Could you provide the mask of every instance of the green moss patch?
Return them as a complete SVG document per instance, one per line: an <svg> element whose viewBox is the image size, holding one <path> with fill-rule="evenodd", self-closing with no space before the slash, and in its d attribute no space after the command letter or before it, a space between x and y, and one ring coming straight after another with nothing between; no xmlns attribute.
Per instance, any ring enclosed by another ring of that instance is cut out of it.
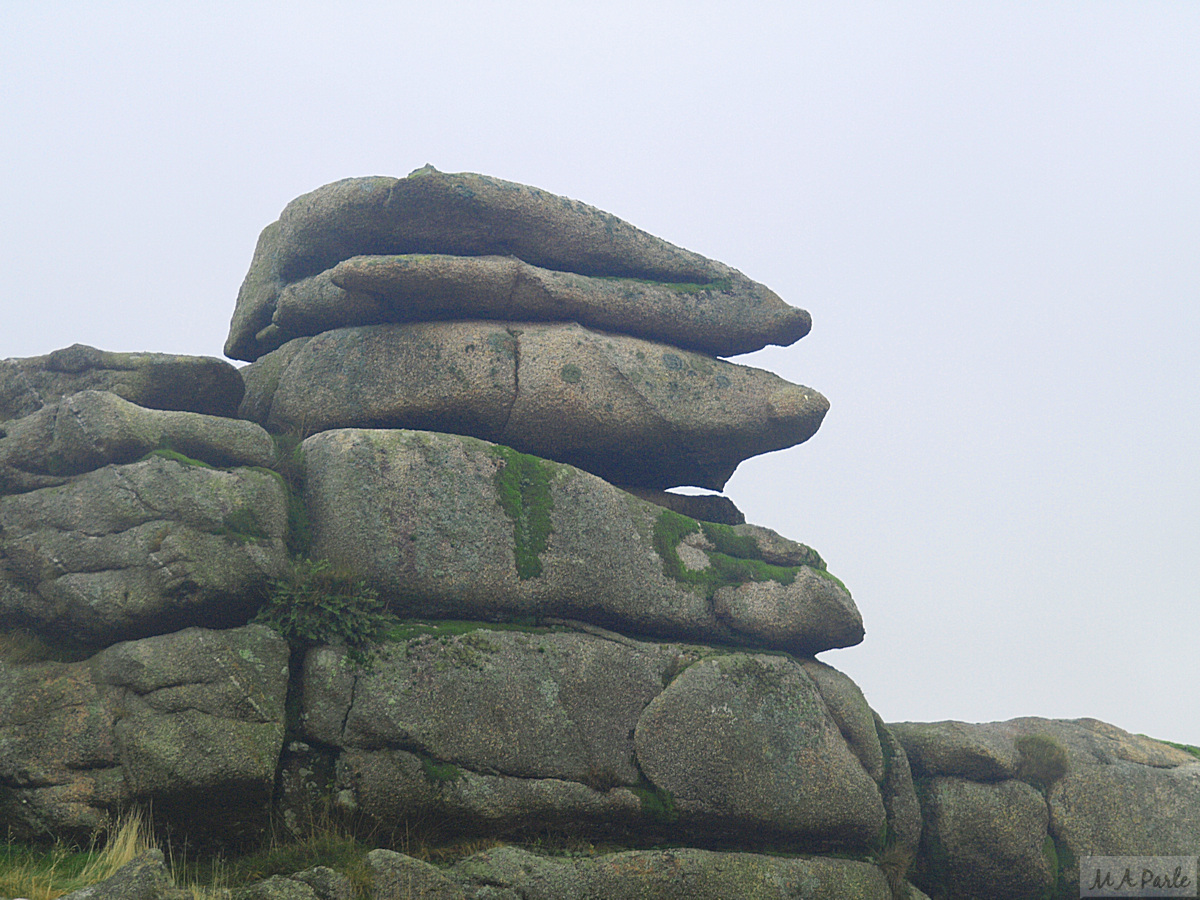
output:
<svg viewBox="0 0 1200 900"><path fill-rule="evenodd" d="M383 638L389 641L400 642L424 636L439 638L455 637L468 634L480 630L505 631L516 631L528 633L544 633L563 630L559 627L538 626L535 617L519 617L507 622L491 622L471 620L398 620L383 633Z"/></svg>
<svg viewBox="0 0 1200 900"><path fill-rule="evenodd" d="M844 585L825 570L825 563L815 551L809 550L810 556L804 564L795 566L779 566L765 562L754 538L738 534L732 526L698 521L670 510L662 510L655 523L652 537L654 547L662 561L664 574L681 583L700 587L710 597L721 587L738 585L753 581L772 580L784 585L792 584L800 568L806 566L819 575L834 581L844 589ZM676 549L685 536L702 532L715 549L707 552L710 566L699 570L688 569L681 560Z"/></svg>
<svg viewBox="0 0 1200 900"><path fill-rule="evenodd" d="M1183 751L1188 753L1200 760L1200 747L1191 745L1156 739L1151 739Z"/></svg>
<svg viewBox="0 0 1200 900"><path fill-rule="evenodd" d="M539 555L546 550L552 529L550 514L553 504L550 488L552 464L542 459L501 446L495 446L491 454L502 463L496 472L494 481L500 505L513 523L514 531L514 555L519 579L540 577L543 569Z"/></svg>
<svg viewBox="0 0 1200 900"><path fill-rule="evenodd" d="M301 447L303 436L295 431L272 436L276 452L276 470L268 470L281 479L286 490L288 525L286 541L289 554L296 558L302 558L308 555L312 542L310 521L303 498L303 490L306 471L304 456Z"/></svg>
<svg viewBox="0 0 1200 900"><path fill-rule="evenodd" d="M1045 794L1053 784L1066 775L1069 769L1068 755L1064 746L1053 736L1046 734L1034 734L1018 737L1015 743L1019 756L1017 771L1017 778Z"/></svg>
<svg viewBox="0 0 1200 900"><path fill-rule="evenodd" d="M643 812L656 821L665 824L675 823L679 817L673 796L670 792L655 786L643 775L636 784L629 788L639 799Z"/></svg>
<svg viewBox="0 0 1200 900"><path fill-rule="evenodd" d="M465 778L463 772L457 765L447 762L440 762L422 753L421 758L423 773L428 781L435 784L448 784Z"/></svg>
<svg viewBox="0 0 1200 900"><path fill-rule="evenodd" d="M225 517L223 521L224 528L220 533L236 543L243 544L254 541L263 540L268 540L270 536L261 525L253 510L248 507L243 507L234 511Z"/></svg>

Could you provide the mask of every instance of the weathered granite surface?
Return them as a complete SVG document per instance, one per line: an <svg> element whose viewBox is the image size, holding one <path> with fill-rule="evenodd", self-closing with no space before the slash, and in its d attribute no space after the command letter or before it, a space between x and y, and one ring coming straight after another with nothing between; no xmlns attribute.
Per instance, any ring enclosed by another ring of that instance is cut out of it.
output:
<svg viewBox="0 0 1200 900"><path fill-rule="evenodd" d="M225 349L229 357L250 361L294 337L337 325L412 317L413 306L425 305L420 317L460 317L483 304L505 303L515 314L523 305L555 319L595 320L596 326L661 339L685 338L685 345L726 356L773 343L790 344L809 331L809 314L788 306L768 289L730 267L660 240L597 208L527 186L471 173L446 174L427 166L403 178L353 178L329 184L291 202L263 232L239 296ZM363 260L287 291L289 287L361 256L393 256L393 260ZM574 275L627 279L613 288ZM436 254L438 258L396 261L395 257ZM528 265L515 264L480 257L512 257Z"/></svg>
<svg viewBox="0 0 1200 900"><path fill-rule="evenodd" d="M577 325L467 321L368 326L335 330L289 344L246 369L247 394L241 414L273 429L309 434L340 427L409 428L470 435L583 468L614 483L655 488L689 485L720 490L743 459L802 443L817 432L829 404L813 389L785 381L772 373L633 338L590 331Z"/></svg>
<svg viewBox="0 0 1200 900"><path fill-rule="evenodd" d="M56 835L85 837L134 800L149 804L161 821L194 836L222 834L226 837L257 833L267 824L276 768L283 739L288 657L288 645L272 630L253 625L226 631L195 629L114 645L83 661L13 663L0 656L0 821L17 837Z"/></svg>
<svg viewBox="0 0 1200 900"><path fill-rule="evenodd" d="M97 645L169 632L190 625L226 626L244 623L261 602L264 587L287 570L287 500L284 486L274 473L250 468L218 469L167 456L153 455L129 465L110 465L73 477L63 484L0 498L0 615L9 625L24 624L42 632Z"/></svg>
<svg viewBox="0 0 1200 900"><path fill-rule="evenodd" d="M809 654L862 641L862 621L854 602L814 551L759 528L703 525L637 498L588 473L471 438L420 431L346 429L315 434L302 445L307 471L305 498L312 529L312 554L366 578L404 615L465 619L545 615L580 619L623 632L689 640L725 642ZM791 547L792 557L772 556L783 543Z"/></svg>
<svg viewBox="0 0 1200 900"><path fill-rule="evenodd" d="M924 832L912 879L934 898L963 894L985 899L1039 898L1052 888L1064 896L1078 896L1079 860L1086 856L1195 856L1200 845L1200 760L1187 752L1143 736L1130 734L1096 719L1058 720L1030 717L995 723L898 723L889 726L908 754L923 809Z"/></svg>
<svg viewBox="0 0 1200 900"><path fill-rule="evenodd" d="M80 343L43 356L0 360L0 422L27 415L70 395L85 390L107 391L139 405L156 409L177 410L234 417L242 398L243 388L238 370L227 362L216 358L153 353L123 353L103 351Z"/></svg>
<svg viewBox="0 0 1200 900"><path fill-rule="evenodd" d="M819 662L695 645L634 641L619 635L547 629L499 630L488 627L440 627L436 624L378 647L369 668L350 666L345 651L327 646L309 651L304 662L300 719L304 741L334 753L336 803L392 828L410 820L439 824L443 834L517 835L546 830L647 842L661 837L739 845L752 833L754 846L790 845L811 851L881 853L887 848L907 866L919 826L910 814L889 816L886 806L916 808L903 750L891 748L885 759L873 714L850 679Z"/></svg>

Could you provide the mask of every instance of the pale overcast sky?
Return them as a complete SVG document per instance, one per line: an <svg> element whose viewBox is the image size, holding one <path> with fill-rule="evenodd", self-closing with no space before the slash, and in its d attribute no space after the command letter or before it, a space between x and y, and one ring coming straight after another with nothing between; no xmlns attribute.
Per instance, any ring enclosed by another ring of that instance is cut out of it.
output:
<svg viewBox="0 0 1200 900"><path fill-rule="evenodd" d="M808 444L744 463L726 490L751 520L816 547L851 589L868 628L864 644L820 657L853 677L885 720L997 720L1023 715L1100 718L1132 731L1200 745L1200 297L1200 3L1089 2L467 3L124 3L3 0L0 4L0 265L4 271L0 358L39 355L66 344L220 356L236 295L259 233L293 197L344 176L403 175L425 163L532 184L594 204L668 240L731 264L813 314L813 332L796 345L738 358L824 392L833 408Z"/></svg>

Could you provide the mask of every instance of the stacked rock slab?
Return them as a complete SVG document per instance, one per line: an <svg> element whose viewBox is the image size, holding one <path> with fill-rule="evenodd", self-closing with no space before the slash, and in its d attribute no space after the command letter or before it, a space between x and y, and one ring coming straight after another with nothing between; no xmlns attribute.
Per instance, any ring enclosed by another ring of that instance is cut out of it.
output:
<svg viewBox="0 0 1200 900"><path fill-rule="evenodd" d="M818 392L717 358L796 340L809 331L810 317L734 269L653 237L600 210L529 187L471 174L446 175L427 166L402 179L364 178L336 182L293 201L263 235L240 293L225 352L255 363L243 372L248 388L242 414L271 428L309 433L340 427L384 427L445 431L476 437L589 470L613 483L656 489L690 484L720 491L743 458L799 444L815 433L829 405Z"/></svg>
<svg viewBox="0 0 1200 900"><path fill-rule="evenodd" d="M274 471L275 451L271 437L256 424L232 418L244 391L237 369L216 359L155 354L108 353L77 344L42 357L0 361L0 826L12 835L85 837L131 803L152 804L163 822L192 835L252 833L265 827L284 730L288 647L273 630L248 625L270 580L288 571L286 492Z"/></svg>

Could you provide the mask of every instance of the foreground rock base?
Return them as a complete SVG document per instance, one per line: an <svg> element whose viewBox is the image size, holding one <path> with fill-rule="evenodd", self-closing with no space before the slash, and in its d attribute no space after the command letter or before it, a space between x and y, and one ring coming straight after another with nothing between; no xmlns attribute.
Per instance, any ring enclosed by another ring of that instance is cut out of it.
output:
<svg viewBox="0 0 1200 900"><path fill-rule="evenodd" d="M644 845L664 840L747 849L786 845L803 851L887 855L903 869L915 850L919 828L916 801L903 752L877 721L854 682L819 661L693 645L638 642L612 634L543 629L495 630L458 623L378 646L368 668L356 668L339 647L316 648L304 660L300 723L308 751L325 751L335 805L348 813L364 814L385 831L425 830L434 837L535 835L546 831ZM312 760L293 770L322 768Z"/></svg>
<svg viewBox="0 0 1200 900"><path fill-rule="evenodd" d="M222 632L192 628L173 634L114 645L85 661L17 664L0 660L0 826L16 838L36 838L49 835L86 839L94 830L108 827L116 813L134 803L148 804L169 833L230 839L255 835L266 826L284 728L288 646L276 633L257 624Z"/></svg>
<svg viewBox="0 0 1200 900"><path fill-rule="evenodd" d="M374 874L373 900L403 900L412 896L445 900L637 900L863 900L896 900L913 896L902 889L894 894L883 869L869 863L843 859L770 857L747 853L724 853L693 849L631 851L594 857L574 858L540 856L514 847L505 847L470 856L446 871L399 853L377 849L367 856Z"/></svg>

